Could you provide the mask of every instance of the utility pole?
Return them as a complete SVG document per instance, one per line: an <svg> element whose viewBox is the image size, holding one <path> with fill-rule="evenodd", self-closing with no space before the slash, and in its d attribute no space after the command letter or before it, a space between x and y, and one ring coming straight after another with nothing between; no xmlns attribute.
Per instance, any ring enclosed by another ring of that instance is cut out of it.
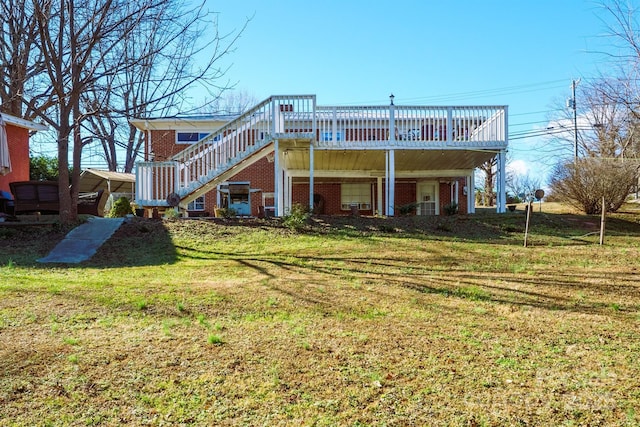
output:
<svg viewBox="0 0 640 427"><path fill-rule="evenodd" d="M576 82L575 78L572 82L572 89L571 108L573 109L574 131L574 162L577 162L578 156L578 137L577 114L576 91L576 87L580 80L578 79Z"/></svg>

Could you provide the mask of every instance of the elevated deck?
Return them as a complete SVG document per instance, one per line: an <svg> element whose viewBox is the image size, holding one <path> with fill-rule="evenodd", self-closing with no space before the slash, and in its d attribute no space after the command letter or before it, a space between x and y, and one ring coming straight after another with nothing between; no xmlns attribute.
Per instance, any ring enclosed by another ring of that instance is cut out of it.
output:
<svg viewBox="0 0 640 427"><path fill-rule="evenodd" d="M492 153L507 148L507 106L377 106L317 107L315 95L272 96L202 140L163 162L139 162L136 168L136 202L142 207L169 206L184 206L188 203L276 150L276 160L283 149L298 148L325 151L339 150L345 152L368 150L439 150L451 165L464 163L467 167ZM482 151L480 156L472 153ZM366 169L368 165L359 165Z"/></svg>

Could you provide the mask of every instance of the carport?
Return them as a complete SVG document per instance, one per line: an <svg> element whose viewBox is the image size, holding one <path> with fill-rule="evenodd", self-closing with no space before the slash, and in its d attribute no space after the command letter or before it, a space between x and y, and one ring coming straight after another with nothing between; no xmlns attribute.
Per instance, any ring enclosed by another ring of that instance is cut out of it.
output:
<svg viewBox="0 0 640 427"><path fill-rule="evenodd" d="M108 211L113 201L121 197L126 197L131 201L135 201L135 175L131 173L116 172L89 168L81 171L79 190L80 193L92 193L97 192L102 189L109 194L109 199L105 208Z"/></svg>

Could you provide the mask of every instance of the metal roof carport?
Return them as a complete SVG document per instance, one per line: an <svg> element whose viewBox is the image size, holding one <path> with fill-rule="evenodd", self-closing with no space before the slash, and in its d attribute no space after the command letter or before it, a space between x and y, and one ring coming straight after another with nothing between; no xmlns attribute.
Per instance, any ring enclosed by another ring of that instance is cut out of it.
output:
<svg viewBox="0 0 640 427"><path fill-rule="evenodd" d="M80 178L79 193L92 192L96 192L102 189L111 193L130 193L133 197L135 194L135 175L131 173L116 172L89 168L82 171Z"/></svg>

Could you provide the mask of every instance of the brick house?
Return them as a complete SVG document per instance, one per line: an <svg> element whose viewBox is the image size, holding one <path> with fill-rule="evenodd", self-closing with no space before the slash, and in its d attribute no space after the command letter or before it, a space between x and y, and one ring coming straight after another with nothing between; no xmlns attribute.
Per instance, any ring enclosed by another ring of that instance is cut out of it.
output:
<svg viewBox="0 0 640 427"><path fill-rule="evenodd" d="M6 113L2 113L2 119L4 120L7 137L8 147L11 163L11 172L5 175L0 175L0 191L10 193L9 183L16 181L24 181L29 180L30 170L29 136L32 132L48 130L46 126L16 117Z"/></svg>
<svg viewBox="0 0 640 427"><path fill-rule="evenodd" d="M408 212L420 215L438 215L454 207L461 213L474 213L474 170L485 161L498 156L498 212L505 210L505 154L507 146L507 106L462 106L442 107L393 105L383 106L317 107L315 95L301 96L272 96L240 116L136 119L130 122L145 133L145 159L136 166L136 202L145 209L177 207L187 215L212 214L215 207L232 207L241 215L256 216L266 214L283 215L296 203L307 205L317 213L334 215L358 213L366 215L379 214L391 216Z"/></svg>

